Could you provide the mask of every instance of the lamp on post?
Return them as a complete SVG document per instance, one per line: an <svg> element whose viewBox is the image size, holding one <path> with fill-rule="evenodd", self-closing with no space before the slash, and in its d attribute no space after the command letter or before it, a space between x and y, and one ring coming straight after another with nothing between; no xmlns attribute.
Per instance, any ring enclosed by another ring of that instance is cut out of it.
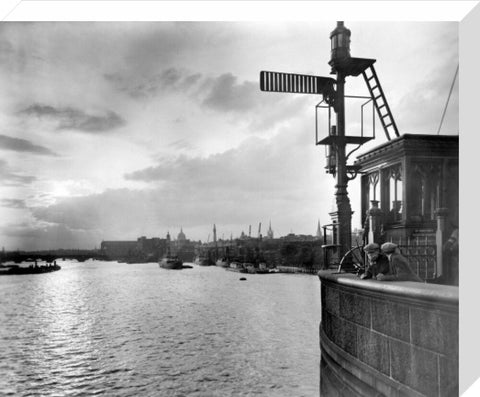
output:
<svg viewBox="0 0 480 397"><path fill-rule="evenodd" d="M350 41L351 31L345 27L343 21L338 21L336 28L330 33L331 45L331 58L328 63L331 67L331 74L335 74L336 78L278 72L260 71L260 89L264 91L300 94L313 94L322 95L323 99L316 108L328 108L328 136L318 141L316 123L316 145L326 145L326 171L336 178L336 197L337 211L331 213L332 221L335 226L333 231L335 244L341 257L347 254L351 247L351 225L352 211L347 191L348 181L356 177L358 168L354 165L347 165L348 158L353 151L346 155L346 148L348 144L361 145L375 137L364 137L362 125L362 136L347 135L345 129L345 77L350 76L357 76L363 74L366 80L365 70L369 69L373 70L374 59L354 58L350 56ZM330 123L330 112L332 108L335 112L336 122L333 127ZM367 81L374 80L375 84L379 85L376 75Z"/></svg>
<svg viewBox="0 0 480 397"><path fill-rule="evenodd" d="M345 27L342 21L339 21L336 28L330 33L331 45L331 59L328 64L332 67L332 73L336 74L336 95L335 99L336 125L335 135L332 136L335 149L336 191L335 195L336 197L337 211L331 214L333 222L339 225L336 231L338 244L340 245L339 259L351 248L351 222L352 212L347 190L348 181L346 160L345 117L345 97L344 92L345 78L347 74L344 70L350 59L350 30Z"/></svg>
<svg viewBox="0 0 480 397"><path fill-rule="evenodd" d="M325 146L326 154L326 167L325 165L326 172L332 174L334 177L336 173L336 149L333 142ZM336 126L332 126L330 135L335 136L336 134Z"/></svg>
<svg viewBox="0 0 480 397"><path fill-rule="evenodd" d="M350 41L351 31L345 27L343 21L339 21L336 28L332 31L330 35L331 43L331 59L329 63L332 67L332 73L334 73L336 68L342 64L346 60L350 58Z"/></svg>

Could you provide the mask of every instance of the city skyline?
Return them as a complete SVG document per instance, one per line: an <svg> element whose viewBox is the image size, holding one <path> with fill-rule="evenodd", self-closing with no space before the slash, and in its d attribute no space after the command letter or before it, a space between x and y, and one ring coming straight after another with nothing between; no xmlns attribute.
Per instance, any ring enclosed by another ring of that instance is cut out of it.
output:
<svg viewBox="0 0 480 397"><path fill-rule="evenodd" d="M315 106L322 98L306 95L264 93L259 90L259 72L269 70L329 76L330 34L337 22L221 22L9 23L0 25L0 83L4 89L0 101L0 146L1 156L0 215L3 220L0 238L6 249L92 248L103 240L130 240L144 235L161 237L181 228L193 240L206 240L214 222L227 235L239 236L250 224L255 235L260 221L264 231L271 220L275 235L314 234L318 219L323 224L331 223L328 213L335 210L334 179L325 172L324 147L315 145ZM436 134L458 61L458 22L354 22L344 21L351 32L351 56L377 59L375 67L401 134ZM440 134L458 134L458 80L453 91ZM353 213L352 229L360 227L359 178L348 184ZM367 95L362 77L347 79L346 88L348 95ZM376 139L358 153L387 141L377 124Z"/></svg>

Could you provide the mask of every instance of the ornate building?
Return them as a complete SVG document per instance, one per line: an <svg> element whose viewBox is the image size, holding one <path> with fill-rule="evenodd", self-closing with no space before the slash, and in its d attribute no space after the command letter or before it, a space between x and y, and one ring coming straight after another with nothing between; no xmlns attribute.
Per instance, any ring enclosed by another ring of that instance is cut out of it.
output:
<svg viewBox="0 0 480 397"><path fill-rule="evenodd" d="M181 230L177 237L177 239L179 242L183 242L186 241L186 237L184 233L183 234L183 229L181 226Z"/></svg>
<svg viewBox="0 0 480 397"><path fill-rule="evenodd" d="M267 236L265 236L269 239L273 239L274 237L274 233L271 226L271 221L269 224L269 228L267 232Z"/></svg>
<svg viewBox="0 0 480 397"><path fill-rule="evenodd" d="M387 241L392 241L399 245L403 254L409 258L412 266L423 279L428 279L443 276L450 281L458 277L458 270L449 258L444 257L443 246L454 230L458 230L459 191L458 136L444 135L420 135L406 134L372 149L359 156L356 164L362 174L361 181L361 195L362 223L366 229L365 240L381 243Z"/></svg>
<svg viewBox="0 0 480 397"><path fill-rule="evenodd" d="M176 240L171 241L171 246L172 254L177 255L182 261L187 262L193 262L195 255L195 243L187 239L182 227L177 236Z"/></svg>

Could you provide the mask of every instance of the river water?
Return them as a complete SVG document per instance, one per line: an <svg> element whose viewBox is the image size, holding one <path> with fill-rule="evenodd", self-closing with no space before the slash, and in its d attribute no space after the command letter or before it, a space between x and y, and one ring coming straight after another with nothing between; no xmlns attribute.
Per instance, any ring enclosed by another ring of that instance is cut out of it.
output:
<svg viewBox="0 0 480 397"><path fill-rule="evenodd" d="M0 277L0 395L25 396L258 396L318 396L320 356L318 334L320 318L320 285L317 276L297 274L247 275L227 271L221 268L195 266L191 269L175 270L162 269L155 263L129 265L112 262L90 261L83 263L60 261L61 271L45 274ZM243 275L248 281L239 281Z"/></svg>

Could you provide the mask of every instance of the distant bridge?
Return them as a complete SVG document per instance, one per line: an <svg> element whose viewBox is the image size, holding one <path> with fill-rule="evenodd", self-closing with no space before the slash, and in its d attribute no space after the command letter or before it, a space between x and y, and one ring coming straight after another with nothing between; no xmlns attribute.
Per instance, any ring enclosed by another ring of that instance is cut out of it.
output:
<svg viewBox="0 0 480 397"><path fill-rule="evenodd" d="M50 251L38 251L28 252L24 251L2 252L0 254L0 262L12 261L16 263L26 262L43 261L51 263L57 260L75 259L79 262L83 262L89 259L100 260L106 260L106 256L101 251L95 250L54 250Z"/></svg>

